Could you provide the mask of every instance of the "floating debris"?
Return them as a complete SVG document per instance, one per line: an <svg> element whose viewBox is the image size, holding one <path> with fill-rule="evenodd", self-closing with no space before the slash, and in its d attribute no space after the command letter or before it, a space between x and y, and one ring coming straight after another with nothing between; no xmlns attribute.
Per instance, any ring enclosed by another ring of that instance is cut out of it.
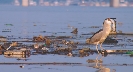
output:
<svg viewBox="0 0 133 72"><path fill-rule="evenodd" d="M26 51L16 50L12 50L10 51L6 51L5 50L4 55L25 55L26 53Z"/></svg>
<svg viewBox="0 0 133 72"><path fill-rule="evenodd" d="M78 29L76 28L70 33L77 34L78 33Z"/></svg>
<svg viewBox="0 0 133 72"><path fill-rule="evenodd" d="M35 23L33 26L37 26Z"/></svg>
<svg viewBox="0 0 133 72"><path fill-rule="evenodd" d="M7 38L2 36L0 36L0 42L6 42L7 40Z"/></svg>
<svg viewBox="0 0 133 72"><path fill-rule="evenodd" d="M4 32L12 32L10 31L1 31Z"/></svg>
<svg viewBox="0 0 133 72"><path fill-rule="evenodd" d="M44 41L44 39L42 35L37 36L39 37L34 36L36 37L33 37L33 41Z"/></svg>
<svg viewBox="0 0 133 72"><path fill-rule="evenodd" d="M14 62L15 63L11 62L7 63L9 62L6 62L2 63L4 62L0 62L0 65L18 65L23 64L27 65L25 64L30 65L39 65L37 64L41 65L39 64L44 65L82 65L82 63L76 63L64 62L50 62L52 63L48 62L16 62L18 63Z"/></svg>
<svg viewBox="0 0 133 72"><path fill-rule="evenodd" d="M51 40L45 37L45 43L46 47L50 47L51 43Z"/></svg>
<svg viewBox="0 0 133 72"><path fill-rule="evenodd" d="M118 30L118 33L122 33L122 31L120 30Z"/></svg>
<svg viewBox="0 0 133 72"><path fill-rule="evenodd" d="M122 22L118 22L118 25L121 26L124 24Z"/></svg>
<svg viewBox="0 0 133 72"><path fill-rule="evenodd" d="M92 27L88 27L91 28L100 28L100 26L90 26Z"/></svg>
<svg viewBox="0 0 133 72"><path fill-rule="evenodd" d="M60 39L71 38L73 37L71 36L58 36L55 38Z"/></svg>
<svg viewBox="0 0 133 72"><path fill-rule="evenodd" d="M41 31L41 33L46 33L46 31Z"/></svg>
<svg viewBox="0 0 133 72"><path fill-rule="evenodd" d="M13 43L9 45L11 46L15 46L14 47L19 45L16 43L18 42L11 42Z"/></svg>
<svg viewBox="0 0 133 72"><path fill-rule="evenodd" d="M66 55L72 57L73 55L71 52Z"/></svg>
<svg viewBox="0 0 133 72"><path fill-rule="evenodd" d="M21 58L25 58L30 57L30 53L29 55L21 54L23 55L14 55L6 54L8 55L4 55L4 57L9 58L18 58L19 61Z"/></svg>
<svg viewBox="0 0 133 72"><path fill-rule="evenodd" d="M65 32L56 32L59 33L67 33Z"/></svg>
<svg viewBox="0 0 133 72"><path fill-rule="evenodd" d="M39 48L39 44L34 44L34 48L36 49Z"/></svg>
<svg viewBox="0 0 133 72"><path fill-rule="evenodd" d="M126 54L130 54L133 55L133 51L127 51Z"/></svg>
<svg viewBox="0 0 133 72"><path fill-rule="evenodd" d="M7 26L13 26L13 24L4 24Z"/></svg>
<svg viewBox="0 0 133 72"><path fill-rule="evenodd" d="M20 68L24 68L24 66L22 65L20 65Z"/></svg>
<svg viewBox="0 0 133 72"><path fill-rule="evenodd" d="M103 63L103 61L101 60L89 59L86 61L89 63L98 63L96 62L100 63Z"/></svg>
<svg viewBox="0 0 133 72"><path fill-rule="evenodd" d="M79 50L79 53L80 57L89 56L89 53L85 51L82 49L83 50Z"/></svg>
<svg viewBox="0 0 133 72"><path fill-rule="evenodd" d="M17 46L17 42L12 42L12 44L10 44L10 46L5 50L9 50L11 47L12 45L13 47Z"/></svg>
<svg viewBox="0 0 133 72"><path fill-rule="evenodd" d="M2 46L4 45L0 45L0 51L5 50L7 50Z"/></svg>
<svg viewBox="0 0 133 72"><path fill-rule="evenodd" d="M50 50L48 48L44 47L43 46L42 50L46 51Z"/></svg>

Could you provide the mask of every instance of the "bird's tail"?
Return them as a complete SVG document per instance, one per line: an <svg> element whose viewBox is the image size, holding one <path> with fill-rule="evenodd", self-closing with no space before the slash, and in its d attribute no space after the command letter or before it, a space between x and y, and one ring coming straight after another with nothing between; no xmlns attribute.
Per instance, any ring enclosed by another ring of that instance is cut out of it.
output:
<svg viewBox="0 0 133 72"><path fill-rule="evenodd" d="M90 38L89 38L87 39L86 40L86 44L90 44Z"/></svg>

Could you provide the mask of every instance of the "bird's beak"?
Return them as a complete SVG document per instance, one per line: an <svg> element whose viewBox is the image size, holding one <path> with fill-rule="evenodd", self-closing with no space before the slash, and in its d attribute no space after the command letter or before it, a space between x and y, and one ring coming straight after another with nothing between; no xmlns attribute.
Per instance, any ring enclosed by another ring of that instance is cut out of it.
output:
<svg viewBox="0 0 133 72"><path fill-rule="evenodd" d="M111 21L109 17L108 20L109 21Z"/></svg>
<svg viewBox="0 0 133 72"><path fill-rule="evenodd" d="M112 25L113 23L109 17L108 20L109 22L110 20Z"/></svg>

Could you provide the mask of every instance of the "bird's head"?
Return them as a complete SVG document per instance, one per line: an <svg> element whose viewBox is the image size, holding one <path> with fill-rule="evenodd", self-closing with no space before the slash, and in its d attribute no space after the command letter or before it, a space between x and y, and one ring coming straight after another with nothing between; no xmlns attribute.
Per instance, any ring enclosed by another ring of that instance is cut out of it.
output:
<svg viewBox="0 0 133 72"><path fill-rule="evenodd" d="M112 30L110 31L116 32L116 23L115 19L117 18L106 18L104 21L103 26L106 27L111 27Z"/></svg>
<svg viewBox="0 0 133 72"><path fill-rule="evenodd" d="M110 18L106 18L103 24L106 25L110 25L110 27L112 23L113 24L112 20Z"/></svg>

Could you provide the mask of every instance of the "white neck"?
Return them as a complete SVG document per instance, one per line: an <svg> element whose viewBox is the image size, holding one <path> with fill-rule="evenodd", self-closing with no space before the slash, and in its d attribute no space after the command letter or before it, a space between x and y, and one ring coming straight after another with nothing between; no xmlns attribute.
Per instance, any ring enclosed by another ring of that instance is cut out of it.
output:
<svg viewBox="0 0 133 72"><path fill-rule="evenodd" d="M109 32L110 34L111 29L111 25L107 24L104 24L103 29L104 32Z"/></svg>

